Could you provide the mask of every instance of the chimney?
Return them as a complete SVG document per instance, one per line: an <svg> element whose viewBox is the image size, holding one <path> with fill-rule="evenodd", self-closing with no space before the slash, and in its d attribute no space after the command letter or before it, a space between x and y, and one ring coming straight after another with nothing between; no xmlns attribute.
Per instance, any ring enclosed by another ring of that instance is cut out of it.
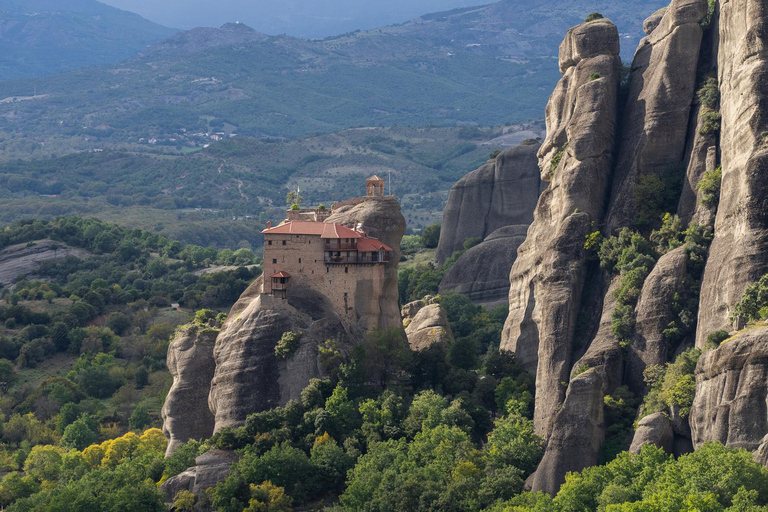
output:
<svg viewBox="0 0 768 512"><path fill-rule="evenodd" d="M271 221L268 221L267 224L267 229L270 229L272 226Z"/></svg>

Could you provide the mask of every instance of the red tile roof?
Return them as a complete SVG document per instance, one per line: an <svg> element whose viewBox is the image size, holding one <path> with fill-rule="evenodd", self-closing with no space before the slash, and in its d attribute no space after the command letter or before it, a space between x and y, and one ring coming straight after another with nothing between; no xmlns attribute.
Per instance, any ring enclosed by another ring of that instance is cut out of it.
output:
<svg viewBox="0 0 768 512"><path fill-rule="evenodd" d="M284 271L280 271L280 272L273 274L269 277L274 278L289 278L292 276L291 275Z"/></svg>
<svg viewBox="0 0 768 512"><path fill-rule="evenodd" d="M290 221L275 227L266 229L261 232L264 234L280 234L303 235L316 235L328 239L337 239L344 238L348 239L357 238L362 238L363 235L351 229L345 227L339 224L305 221Z"/></svg>
<svg viewBox="0 0 768 512"><path fill-rule="evenodd" d="M393 251L390 247L375 238L368 237L363 233L350 229L339 224L304 221L290 221L275 227L263 230L262 233L269 235L270 234L311 235L319 236L324 239L357 239L357 250L362 252ZM276 276L271 277L291 277L289 276Z"/></svg>
<svg viewBox="0 0 768 512"><path fill-rule="evenodd" d="M374 174L374 175L367 179L366 182L373 181L385 181L385 180L377 175Z"/></svg>
<svg viewBox="0 0 768 512"><path fill-rule="evenodd" d="M366 252L389 251L393 250L388 246L382 242L374 238L363 238L357 241L357 248L359 252Z"/></svg>

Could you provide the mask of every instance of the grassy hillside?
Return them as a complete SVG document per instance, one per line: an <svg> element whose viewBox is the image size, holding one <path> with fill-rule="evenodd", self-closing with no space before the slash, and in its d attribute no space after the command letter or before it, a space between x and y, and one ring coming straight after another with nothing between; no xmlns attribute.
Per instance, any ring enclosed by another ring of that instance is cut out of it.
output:
<svg viewBox="0 0 768 512"><path fill-rule="evenodd" d="M549 0L544 4L509 0L481 8L427 16L408 24L312 41L282 36L271 38L238 24L181 33L155 48L117 66L85 69L39 80L0 83L0 149L6 158L29 158L81 150L139 146L153 140L171 151L206 144L211 133L293 138L357 126L497 125L541 118L547 98L559 76L556 63L557 48L566 27L578 23L597 6L592 2ZM630 55L641 35L641 20L664 3L630 0L618 6L602 3L604 14L617 18ZM30 97L36 86L38 97Z"/></svg>
<svg viewBox="0 0 768 512"><path fill-rule="evenodd" d="M203 150L183 156L117 151L75 154L55 159L11 162L0 165L0 223L23 218L49 218L61 215L87 215L133 227L140 227L189 243L227 247L260 246L260 231L268 219L279 220L284 216L285 196L289 189L299 186L307 204L330 203L363 194L363 179L374 173L392 177L392 190L402 201L409 225L415 229L439 220L449 189L457 179L486 160L491 152L526 138L542 135L542 126L496 128L363 128L295 140L235 138L216 143Z"/></svg>
<svg viewBox="0 0 768 512"><path fill-rule="evenodd" d="M0 80L49 75L87 66L116 63L137 53L173 34L174 30L155 24L135 14L110 7L93 0L1 0L0 5L0 47L4 48L0 56Z"/></svg>

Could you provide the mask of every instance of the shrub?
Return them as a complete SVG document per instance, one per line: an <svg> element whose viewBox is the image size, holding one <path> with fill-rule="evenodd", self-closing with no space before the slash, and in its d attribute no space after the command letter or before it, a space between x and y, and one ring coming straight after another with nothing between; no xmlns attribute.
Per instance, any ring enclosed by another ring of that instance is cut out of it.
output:
<svg viewBox="0 0 768 512"><path fill-rule="evenodd" d="M704 136L717 133L720 129L721 125L721 114L716 111L708 109L704 109L702 115L703 119L703 123L701 129L700 127L699 133Z"/></svg>
<svg viewBox="0 0 768 512"><path fill-rule="evenodd" d="M300 206L298 203L294 203L290 206L290 210L295 211L300 210Z"/></svg>
<svg viewBox="0 0 768 512"><path fill-rule="evenodd" d="M752 321L760 320L764 308L768 307L768 274L765 274L758 282L748 286L741 299L734 307L730 322L734 323L739 318L747 322Z"/></svg>
<svg viewBox="0 0 768 512"><path fill-rule="evenodd" d="M707 343L716 347L720 345L724 341L730 337L729 332L724 330L719 330L711 333L707 336Z"/></svg>
<svg viewBox="0 0 768 512"><path fill-rule="evenodd" d="M585 20L587 23L601 19L605 19L603 15L597 12L591 12L593 13L589 14Z"/></svg>
<svg viewBox="0 0 768 512"><path fill-rule="evenodd" d="M550 177L553 176L561 161L563 157L568 146L568 142L565 142L561 149L552 157L551 164Z"/></svg>
<svg viewBox="0 0 768 512"><path fill-rule="evenodd" d="M701 353L700 349L692 348L680 354L673 363L668 363L663 366L648 366L644 372L644 379L651 388L645 397L640 417L657 412L669 411L671 407L679 407L679 415L683 418L688 417L695 395L695 385L694 372Z"/></svg>
<svg viewBox="0 0 768 512"><path fill-rule="evenodd" d="M639 234L624 227L617 237L611 237L603 241L599 253L602 267L619 273L621 277L620 284L616 291L617 304L612 314L612 332L620 343L625 344L630 341L635 325L634 308L642 287L643 283L655 264L655 258L649 242Z"/></svg>
<svg viewBox="0 0 768 512"><path fill-rule="evenodd" d="M597 80L601 78L601 75L598 73L592 73L589 77L589 81L592 81Z"/></svg>
<svg viewBox="0 0 768 512"><path fill-rule="evenodd" d="M681 239L682 231L682 222L678 215L674 215L667 213L662 219L662 225L658 230L654 230L650 236L650 240L654 247L660 254L664 254L684 244Z"/></svg>
<svg viewBox="0 0 768 512"><path fill-rule="evenodd" d="M300 346L301 333L289 331L283 334L275 347L274 352L276 356L281 359L288 359Z"/></svg>
<svg viewBox="0 0 768 512"><path fill-rule="evenodd" d="M501 152L501 150L496 150L489 155L489 160L495 160Z"/></svg>
<svg viewBox="0 0 768 512"><path fill-rule="evenodd" d="M708 77L703 86L699 89L697 93L699 100L704 107L712 110L716 110L719 102L720 96L717 78L713 77Z"/></svg>
<svg viewBox="0 0 768 512"><path fill-rule="evenodd" d="M575 376L581 375L582 374L589 370L590 368L589 364L585 364L581 366L576 370Z"/></svg>
<svg viewBox="0 0 768 512"><path fill-rule="evenodd" d="M698 189L701 193L700 200L702 204L708 208L712 209L716 207L719 201L722 178L722 169L719 165L715 170L706 171L702 177L698 185Z"/></svg>

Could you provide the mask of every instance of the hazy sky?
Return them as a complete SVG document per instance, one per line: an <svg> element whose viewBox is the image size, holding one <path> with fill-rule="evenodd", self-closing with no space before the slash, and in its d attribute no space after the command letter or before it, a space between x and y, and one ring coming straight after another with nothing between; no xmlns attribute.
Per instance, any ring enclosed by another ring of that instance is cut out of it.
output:
<svg viewBox="0 0 768 512"><path fill-rule="evenodd" d="M99 0L104 3L137 13L151 20L166 26L185 29L201 26L219 26L227 22L240 21L255 29L272 35L283 33L303 37L323 37L359 29L365 29L403 22L423 14L467 6L488 4L495 0Z"/></svg>

